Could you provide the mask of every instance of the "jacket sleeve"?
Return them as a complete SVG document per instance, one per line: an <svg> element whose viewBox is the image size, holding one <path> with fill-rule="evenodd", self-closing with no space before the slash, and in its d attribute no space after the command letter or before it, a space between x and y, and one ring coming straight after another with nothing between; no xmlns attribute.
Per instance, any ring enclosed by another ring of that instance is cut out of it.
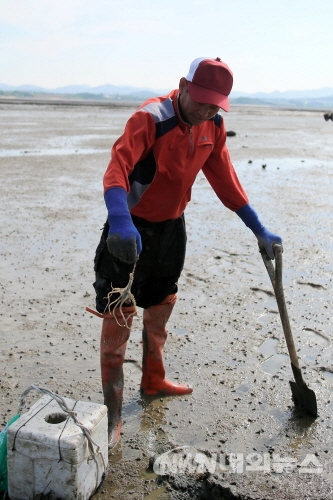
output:
<svg viewBox="0 0 333 500"><path fill-rule="evenodd" d="M212 152L205 164L202 170L208 181L223 204L232 211L236 211L249 202L247 195L239 180L230 158L226 143L226 133L223 121L218 133L216 141Z"/></svg>
<svg viewBox="0 0 333 500"><path fill-rule="evenodd" d="M155 124L151 115L144 111L138 110L129 119L127 123L123 134L113 145L111 153L111 159L109 163L103 179L104 191L105 192L112 187L123 187L128 193L130 188L128 178L137 162L148 154L154 143L155 139Z"/></svg>

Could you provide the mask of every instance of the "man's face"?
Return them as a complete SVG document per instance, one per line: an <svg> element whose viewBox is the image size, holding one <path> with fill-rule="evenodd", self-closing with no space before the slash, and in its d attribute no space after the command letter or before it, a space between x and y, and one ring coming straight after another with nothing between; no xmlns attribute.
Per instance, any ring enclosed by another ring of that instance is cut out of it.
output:
<svg viewBox="0 0 333 500"><path fill-rule="evenodd" d="M180 95L180 104L182 112L186 121L190 124L194 126L200 125L214 116L220 109L218 106L205 103L199 103L192 100L190 96L188 91L186 79L182 78L180 81L179 91Z"/></svg>

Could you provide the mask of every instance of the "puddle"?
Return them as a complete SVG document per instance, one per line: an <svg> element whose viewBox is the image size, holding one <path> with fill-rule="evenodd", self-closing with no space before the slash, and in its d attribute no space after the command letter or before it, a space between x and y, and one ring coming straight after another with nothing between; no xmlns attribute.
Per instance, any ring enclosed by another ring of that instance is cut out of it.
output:
<svg viewBox="0 0 333 500"><path fill-rule="evenodd" d="M276 348L279 341L278 339L274 338L268 338L258 347L258 351L262 353L264 357L270 356L276 354Z"/></svg>
<svg viewBox="0 0 333 500"><path fill-rule="evenodd" d="M241 393L245 394L249 392L250 388L251 387L247 384L243 384L239 386L238 386L236 390L237 393Z"/></svg>
<svg viewBox="0 0 333 500"><path fill-rule="evenodd" d="M167 490L165 486L163 486L155 490L147 496L144 497L144 500L157 500L161 498L161 495L167 495Z"/></svg>
<svg viewBox="0 0 333 500"><path fill-rule="evenodd" d="M129 403L123 405L122 414L124 421L128 420L127 419L131 420L132 418L136 419L139 415L139 414L142 410L142 406L139 403L138 397L134 397L136 398Z"/></svg>
<svg viewBox="0 0 333 500"><path fill-rule="evenodd" d="M280 354L276 354L261 364L261 367L265 373L268 373L272 375L275 375L289 359L288 355Z"/></svg>
<svg viewBox="0 0 333 500"><path fill-rule="evenodd" d="M177 328L173 328L168 330L170 335L174 335L179 337L183 337L184 336L188 333L186 329Z"/></svg>
<svg viewBox="0 0 333 500"><path fill-rule="evenodd" d="M258 351L267 359L261 363L261 367L264 372L269 374L274 375L281 369L283 365L289 361L289 356L284 354L277 353L277 347L279 340L275 338L268 338L258 347Z"/></svg>
<svg viewBox="0 0 333 500"><path fill-rule="evenodd" d="M316 361L317 357L317 353L312 353L314 354L308 353L303 356L304 361L306 361L308 363L314 364Z"/></svg>

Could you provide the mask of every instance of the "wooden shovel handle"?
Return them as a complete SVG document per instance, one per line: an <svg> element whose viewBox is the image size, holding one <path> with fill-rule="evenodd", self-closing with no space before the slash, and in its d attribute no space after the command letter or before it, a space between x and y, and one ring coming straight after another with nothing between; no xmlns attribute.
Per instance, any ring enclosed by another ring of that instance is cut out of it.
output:
<svg viewBox="0 0 333 500"><path fill-rule="evenodd" d="M282 246L274 243L273 248L275 259L275 269L272 262L268 257L265 249L260 247L260 252L272 283L279 310L280 316L287 345L295 382L290 381L290 385L295 404L303 407L312 415L316 417L318 416L316 396L314 392L308 388L303 378L299 364L290 325L285 301L282 280Z"/></svg>
<svg viewBox="0 0 333 500"><path fill-rule="evenodd" d="M299 379L299 373L300 369L297 355L291 329L284 295L282 280L282 246L278 244L274 244L273 249L275 257L275 269L272 261L268 257L266 251L262 248L260 248L260 252L267 271L272 283L278 307L289 354L293 370L295 366Z"/></svg>

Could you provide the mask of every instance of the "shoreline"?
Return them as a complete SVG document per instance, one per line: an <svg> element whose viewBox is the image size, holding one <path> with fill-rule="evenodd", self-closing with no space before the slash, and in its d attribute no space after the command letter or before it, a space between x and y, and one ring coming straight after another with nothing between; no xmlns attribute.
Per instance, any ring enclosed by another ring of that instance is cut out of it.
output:
<svg viewBox="0 0 333 500"><path fill-rule="evenodd" d="M128 101L124 100L96 100L68 98L68 99L58 97L52 98L38 98L22 97L18 98L10 97L0 97L0 104L9 104L16 105L21 104L36 105L78 106L86 106L112 108L136 108L140 106L143 100ZM322 113L329 112L328 108L324 107L317 108L300 106L298 107L292 107L285 105L259 104L245 104L233 103L231 99L231 111L239 108L245 110L258 108L263 110L268 109L295 112L299 112Z"/></svg>

